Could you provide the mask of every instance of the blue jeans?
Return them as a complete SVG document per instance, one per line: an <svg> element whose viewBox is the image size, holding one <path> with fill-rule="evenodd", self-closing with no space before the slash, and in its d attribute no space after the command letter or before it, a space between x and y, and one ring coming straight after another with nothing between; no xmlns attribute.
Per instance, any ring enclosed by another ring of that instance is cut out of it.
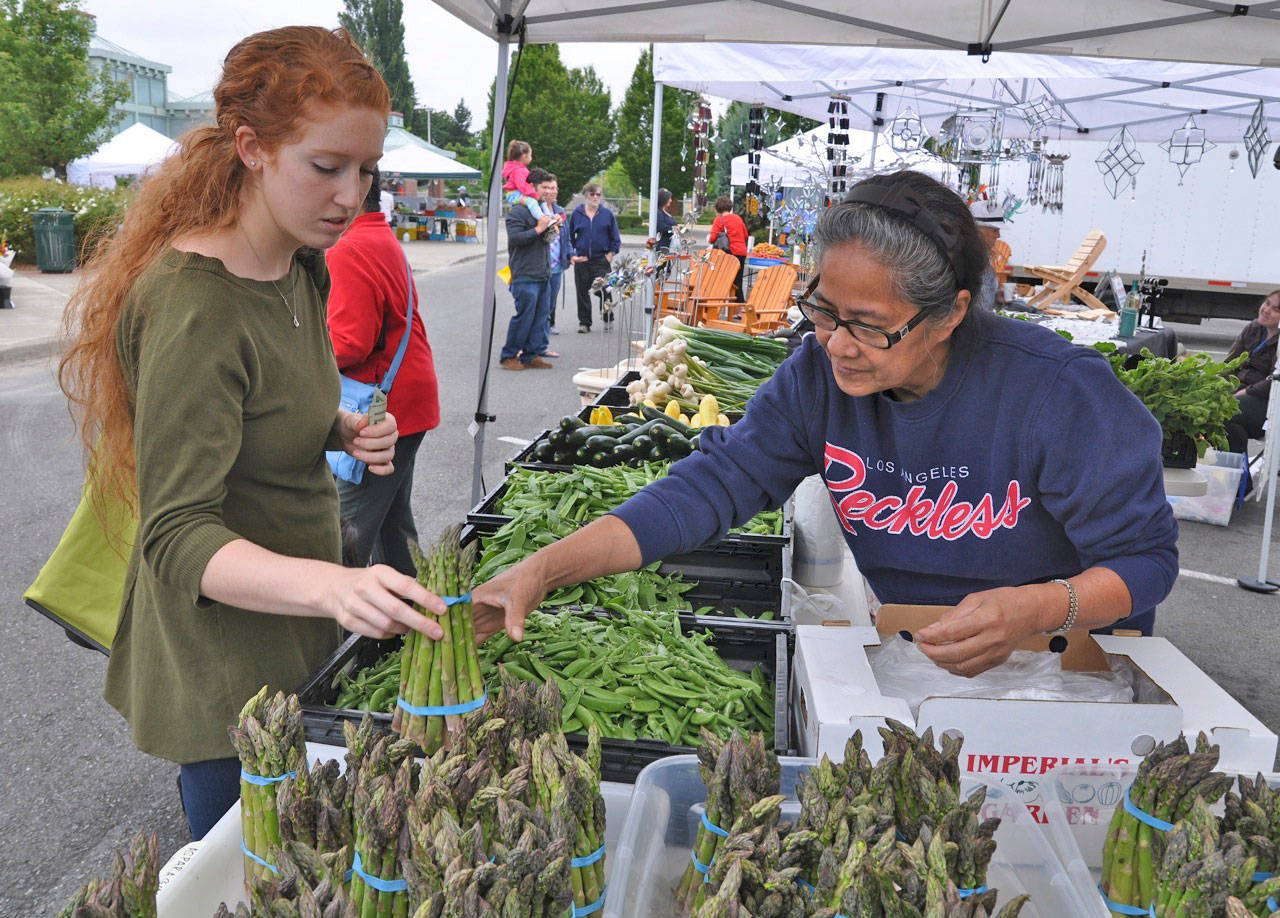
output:
<svg viewBox="0 0 1280 918"><path fill-rule="evenodd" d="M548 298L549 304L549 309L548 313L549 319L548 324L549 328L555 328L555 317L563 276L563 271L555 271L550 274L548 286L549 290Z"/></svg>
<svg viewBox="0 0 1280 918"><path fill-rule="evenodd" d="M366 473L360 485L337 479L342 518L351 522L357 530L356 547L360 564L386 564L409 577L416 577L416 570L407 547L408 540L417 541L417 532L412 515L410 504L415 456L426 432L420 432L398 438L394 448L394 471L389 477Z"/></svg>
<svg viewBox="0 0 1280 918"><path fill-rule="evenodd" d="M183 807L193 841L202 839L240 797L240 763L238 758L232 757L184 764L180 766L179 782Z"/></svg>
<svg viewBox="0 0 1280 918"><path fill-rule="evenodd" d="M545 352L548 346L549 296L548 278L521 275L513 277L510 288L515 304L515 314L510 321L506 340L500 354L500 360L506 360L520 355L522 363L528 363Z"/></svg>

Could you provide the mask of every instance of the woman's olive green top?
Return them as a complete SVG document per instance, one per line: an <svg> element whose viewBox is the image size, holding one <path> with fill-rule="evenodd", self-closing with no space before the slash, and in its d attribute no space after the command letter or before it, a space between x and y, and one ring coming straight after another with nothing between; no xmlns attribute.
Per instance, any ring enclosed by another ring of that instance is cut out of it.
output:
<svg viewBox="0 0 1280 918"><path fill-rule="evenodd" d="M264 684L290 692L318 667L340 642L340 627L330 619L263 614L218 603L200 595L200 582L209 559L228 542L242 538L281 555L340 561L339 503L323 450L340 401L339 377L324 320L329 279L321 253L299 252L286 279L272 283L237 278L219 260L169 249L144 272L129 295L117 332L117 350L126 385L132 394L139 498L139 528L125 583L121 619L108 666L105 698L129 720L139 749L182 764L234 755L227 733L245 701Z"/></svg>

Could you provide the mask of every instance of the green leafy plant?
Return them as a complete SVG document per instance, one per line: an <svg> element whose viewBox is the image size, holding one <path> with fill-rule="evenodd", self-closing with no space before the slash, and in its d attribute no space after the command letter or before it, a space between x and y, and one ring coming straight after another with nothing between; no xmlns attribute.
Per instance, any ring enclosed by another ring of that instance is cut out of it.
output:
<svg viewBox="0 0 1280 918"><path fill-rule="evenodd" d="M1239 384L1233 373L1248 358L1245 354L1227 362L1217 362L1205 353L1193 354L1179 360L1155 357L1147 347L1140 352L1141 359L1133 369L1126 369L1125 364L1130 355L1120 352L1112 342L1099 342L1093 347L1106 355L1116 375L1124 385L1140 399L1159 423L1166 439L1184 435L1196 443L1198 455L1203 456L1209 445L1221 450L1228 448L1224 424L1240 410L1233 395Z"/></svg>
<svg viewBox="0 0 1280 918"><path fill-rule="evenodd" d="M17 252L17 262L34 263L36 254L31 213L42 207L59 206L72 213L76 241L82 258L84 245L100 227L117 225L123 218L124 210L133 193L130 189L100 189L72 185L56 180L46 180L35 177L0 180L0 233Z"/></svg>

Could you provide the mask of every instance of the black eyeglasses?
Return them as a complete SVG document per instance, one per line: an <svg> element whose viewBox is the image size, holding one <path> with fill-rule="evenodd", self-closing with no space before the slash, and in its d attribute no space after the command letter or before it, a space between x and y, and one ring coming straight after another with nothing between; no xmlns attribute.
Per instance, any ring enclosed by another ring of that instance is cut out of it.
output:
<svg viewBox="0 0 1280 918"><path fill-rule="evenodd" d="M888 349L903 339L926 319L933 307L923 308L897 331L891 332L875 326L851 320L841 319L836 313L817 304L811 298L819 282L819 277L815 276L797 302L799 310L818 329L829 333L843 327L859 344L878 349Z"/></svg>

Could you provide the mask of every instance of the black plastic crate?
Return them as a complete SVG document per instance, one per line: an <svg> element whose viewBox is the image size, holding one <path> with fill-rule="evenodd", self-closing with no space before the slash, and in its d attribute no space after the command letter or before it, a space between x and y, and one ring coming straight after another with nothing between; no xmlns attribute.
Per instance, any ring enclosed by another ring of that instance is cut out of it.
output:
<svg viewBox="0 0 1280 918"><path fill-rule="evenodd" d="M631 371L620 378L618 382L604 389L587 408L605 406L612 410L616 408L625 408L630 406L630 397L626 387L631 382L639 379L639 372Z"/></svg>
<svg viewBox="0 0 1280 918"><path fill-rule="evenodd" d="M512 516L502 513L498 508L498 503L509 487L509 479L504 479L466 514L466 523L490 531L494 531L512 520ZM783 524L781 534L728 533L722 541L748 544L790 546L792 542L794 515L794 498L789 498L782 508ZM573 467L518 463L522 467L537 471L549 471L556 472L571 471Z"/></svg>
<svg viewBox="0 0 1280 918"><path fill-rule="evenodd" d="M792 753L790 737L789 685L793 647L791 635L773 628L681 616L682 630L711 630L712 646L726 663L745 672L758 663L774 691L774 747L779 755ZM343 722L359 723L366 712L333 707L340 675L370 665L400 644L401 638L378 641L353 634L340 646L315 675L296 691L301 704L306 741L344 747ZM694 748L645 739L631 741L602 739L602 779L632 784L643 766L669 755L694 753ZM569 746L579 753L586 748L586 735L569 734ZM370 714L380 729L390 730L391 714Z"/></svg>

